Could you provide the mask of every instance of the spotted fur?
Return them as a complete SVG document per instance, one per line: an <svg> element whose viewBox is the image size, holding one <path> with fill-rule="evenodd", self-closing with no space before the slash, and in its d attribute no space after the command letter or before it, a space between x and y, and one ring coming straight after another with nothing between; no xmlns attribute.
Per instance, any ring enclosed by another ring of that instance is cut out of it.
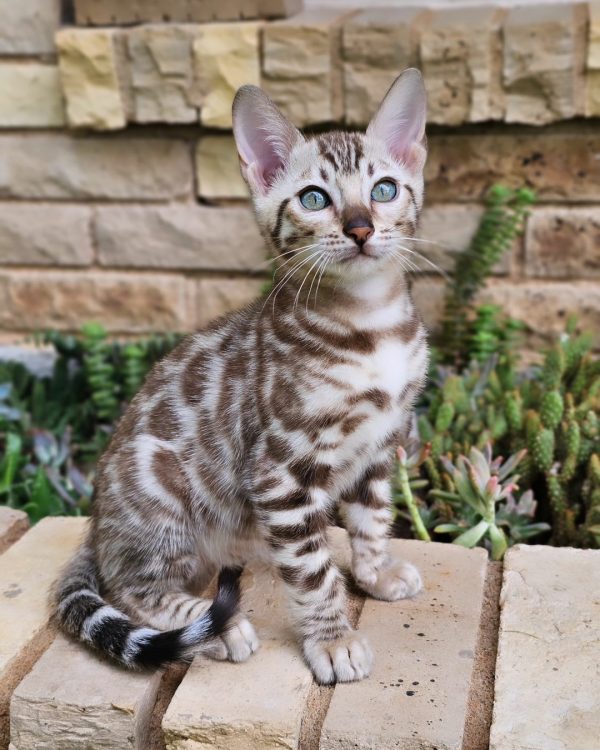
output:
<svg viewBox="0 0 600 750"><path fill-rule="evenodd" d="M59 582L55 599L58 618L65 630L129 666L154 665L201 651L217 658L245 659L259 646L251 624L236 613L238 570L250 560L268 560L278 571L289 595L293 618L305 657L321 683L359 679L370 673L371 653L366 639L351 628L346 615L344 584L328 550L326 530L337 509L344 519L352 544L352 571L358 585L374 597L395 599L414 594L422 584L412 565L391 560L386 549L391 516L389 479L393 450L406 436L413 402L426 377L427 351L425 332L413 306L405 277L405 239L414 233L423 201L424 105L421 80L416 71L406 71L393 86L366 134L334 132L305 139L256 87L243 87L234 104L234 128L243 172L250 187L259 224L278 266L272 294L192 335L156 366L130 405L98 466L91 529L88 539ZM325 190L332 203L322 211L307 211L298 198L309 185ZM395 182L398 195L387 204L370 199L373 185L384 178ZM213 603L198 594L218 570L222 570L219 592Z"/></svg>

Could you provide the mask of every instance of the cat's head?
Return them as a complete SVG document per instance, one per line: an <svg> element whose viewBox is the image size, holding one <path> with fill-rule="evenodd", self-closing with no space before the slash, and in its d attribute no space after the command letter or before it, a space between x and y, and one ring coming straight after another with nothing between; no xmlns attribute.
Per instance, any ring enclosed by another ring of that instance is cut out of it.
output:
<svg viewBox="0 0 600 750"><path fill-rule="evenodd" d="M243 175L249 185L259 225L279 264L300 276L325 269L327 274L348 278L380 272L394 262L396 267L404 266L406 239L414 234L423 198L423 172L426 156L425 140L426 100L422 77L416 69L407 69L395 80L365 133L335 131L306 138L287 120L262 90L254 86L243 86L237 93L233 107L233 127Z"/></svg>

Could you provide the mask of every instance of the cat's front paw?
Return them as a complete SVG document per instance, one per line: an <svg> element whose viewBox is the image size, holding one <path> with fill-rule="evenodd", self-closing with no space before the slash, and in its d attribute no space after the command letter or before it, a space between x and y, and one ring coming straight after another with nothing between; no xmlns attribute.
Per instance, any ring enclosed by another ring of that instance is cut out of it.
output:
<svg viewBox="0 0 600 750"><path fill-rule="evenodd" d="M356 582L360 588L373 597L381 600L392 601L411 597L420 591L423 585L421 577L416 567L410 563L403 561L389 560L380 568L376 570L359 566L353 571Z"/></svg>
<svg viewBox="0 0 600 750"><path fill-rule="evenodd" d="M260 647L260 642L254 628L248 619L242 618L236 622L222 635L209 641L201 648L200 653L210 658L218 660L227 660L235 662L244 662Z"/></svg>
<svg viewBox="0 0 600 750"><path fill-rule="evenodd" d="M316 680L319 684L326 685L338 682L350 682L360 680L368 676L371 670L373 659L372 651L365 637L354 631L350 631L345 635L337 639L326 641L305 641L303 647L304 654Z"/></svg>

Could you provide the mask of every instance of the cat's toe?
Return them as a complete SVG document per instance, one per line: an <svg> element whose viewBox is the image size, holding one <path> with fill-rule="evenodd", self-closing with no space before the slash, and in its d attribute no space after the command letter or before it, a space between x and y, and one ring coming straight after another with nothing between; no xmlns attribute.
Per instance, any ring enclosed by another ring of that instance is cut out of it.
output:
<svg viewBox="0 0 600 750"><path fill-rule="evenodd" d="M414 596L422 589L423 585L420 574L416 567L410 563L403 561L390 561L387 565L377 571L376 580L357 580L358 584L373 597L387 601L393 601Z"/></svg>
<svg viewBox="0 0 600 750"><path fill-rule="evenodd" d="M329 641L308 641L304 643L304 654L317 682L322 685L361 680L370 674L373 660L372 652L366 639L357 632L352 632L341 638Z"/></svg>
<svg viewBox="0 0 600 750"><path fill-rule="evenodd" d="M247 660L252 654L258 650L260 642L254 628L248 619L242 618L230 627L221 637L227 649L227 657L230 661L237 662L241 662Z"/></svg>

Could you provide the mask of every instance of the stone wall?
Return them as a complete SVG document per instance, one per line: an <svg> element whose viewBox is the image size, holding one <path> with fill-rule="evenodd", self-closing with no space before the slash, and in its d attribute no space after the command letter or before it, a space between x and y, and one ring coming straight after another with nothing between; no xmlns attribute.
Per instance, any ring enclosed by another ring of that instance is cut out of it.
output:
<svg viewBox="0 0 600 750"><path fill-rule="evenodd" d="M430 105L427 201L420 236L441 242L428 256L445 269L468 241L481 214L481 200L492 183L534 186L539 196L523 238L481 296L502 304L515 316L525 318L536 341L562 328L566 315L576 311L585 327L600 328L600 7L598 3L543 5L504 9L482 3L480 8L308 9L286 20L203 23L160 23L94 28L62 27L59 0L0 0L0 269L0 337L12 338L49 326L71 331L90 318L100 320L115 334L138 334L154 330L189 330L256 295L267 276L268 266L239 173L231 134L230 104L235 88L246 81L261 84L297 125L311 129L364 126L394 76L409 64L424 70ZM439 316L443 279L424 272L415 281L416 296L428 322Z"/></svg>

